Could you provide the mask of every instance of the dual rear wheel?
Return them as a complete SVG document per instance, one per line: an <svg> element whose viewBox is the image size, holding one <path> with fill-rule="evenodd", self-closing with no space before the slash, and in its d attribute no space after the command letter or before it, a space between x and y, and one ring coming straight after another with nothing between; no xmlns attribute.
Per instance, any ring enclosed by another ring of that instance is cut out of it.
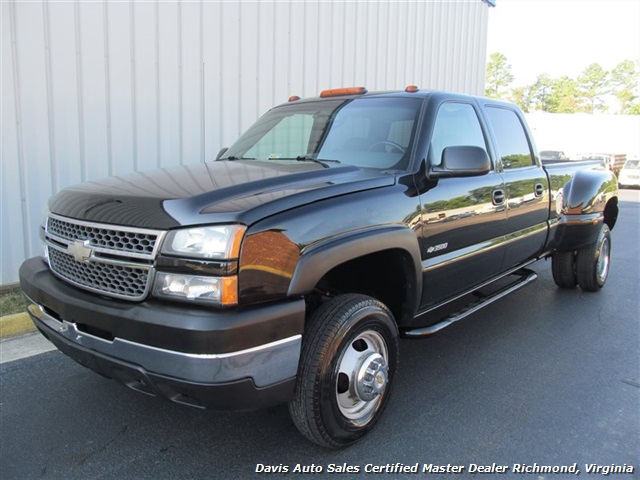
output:
<svg viewBox="0 0 640 480"><path fill-rule="evenodd" d="M575 252L556 252L552 258L552 272L555 283L562 288L574 288L578 284L582 290L594 292L600 290L606 282L609 273L611 249L611 236L609 227L603 223L600 229L597 239L593 244L586 246Z"/></svg>

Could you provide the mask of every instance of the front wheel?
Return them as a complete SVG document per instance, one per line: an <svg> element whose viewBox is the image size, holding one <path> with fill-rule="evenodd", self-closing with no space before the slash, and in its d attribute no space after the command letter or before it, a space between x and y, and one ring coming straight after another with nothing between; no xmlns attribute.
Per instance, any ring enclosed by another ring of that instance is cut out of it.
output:
<svg viewBox="0 0 640 480"><path fill-rule="evenodd" d="M398 364L398 330L392 314L384 304L368 296L357 294L348 294L335 297L320 306L312 316L304 336L295 394L289 405L289 410L292 420L303 435L315 443L324 447L337 448L348 446L358 440L373 428L387 403Z"/></svg>
<svg viewBox="0 0 640 480"><path fill-rule="evenodd" d="M597 291L603 287L607 279L610 265L611 241L611 236L609 227L603 223L598 236L596 242L577 251L576 262L576 268L577 280L582 290L589 291Z"/></svg>

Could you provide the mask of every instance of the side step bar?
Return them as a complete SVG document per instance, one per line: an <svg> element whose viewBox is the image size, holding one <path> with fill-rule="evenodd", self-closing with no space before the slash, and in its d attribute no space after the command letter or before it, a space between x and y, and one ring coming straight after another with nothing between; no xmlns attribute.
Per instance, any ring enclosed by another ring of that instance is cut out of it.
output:
<svg viewBox="0 0 640 480"><path fill-rule="evenodd" d="M522 268L512 274L521 277L495 292L489 295L469 304L461 310L446 317L440 322L434 325L428 327L406 330L402 332L403 336L409 338L414 338L426 336L434 334L452 324L474 313L483 308L531 283L539 277L534 271Z"/></svg>

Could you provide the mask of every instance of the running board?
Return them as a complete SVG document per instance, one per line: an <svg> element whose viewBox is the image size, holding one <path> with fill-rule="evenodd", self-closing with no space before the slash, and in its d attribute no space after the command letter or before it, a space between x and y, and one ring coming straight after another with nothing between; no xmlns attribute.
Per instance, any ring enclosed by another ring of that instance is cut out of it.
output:
<svg viewBox="0 0 640 480"><path fill-rule="evenodd" d="M403 336L410 338L421 337L431 335L468 316L504 297L535 281L539 277L535 272L527 269L521 269L513 273L513 275L518 275L520 278L491 294L476 301L471 303L461 310L446 317L440 322L434 325L427 327L407 330L403 331Z"/></svg>

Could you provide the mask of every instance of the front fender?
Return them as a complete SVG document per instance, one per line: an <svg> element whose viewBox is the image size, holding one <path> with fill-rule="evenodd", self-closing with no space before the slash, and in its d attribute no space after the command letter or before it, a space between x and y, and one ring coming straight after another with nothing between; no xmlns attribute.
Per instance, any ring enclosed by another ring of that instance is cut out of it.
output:
<svg viewBox="0 0 640 480"><path fill-rule="evenodd" d="M410 302L415 312L422 290L421 259L415 232L406 226L392 225L394 226L380 226L347 233L310 246L303 251L294 271L287 295L293 296L302 295L310 292L326 274L336 267L351 260L371 254L391 250L401 250L410 256L414 268L411 277L408 281Z"/></svg>

